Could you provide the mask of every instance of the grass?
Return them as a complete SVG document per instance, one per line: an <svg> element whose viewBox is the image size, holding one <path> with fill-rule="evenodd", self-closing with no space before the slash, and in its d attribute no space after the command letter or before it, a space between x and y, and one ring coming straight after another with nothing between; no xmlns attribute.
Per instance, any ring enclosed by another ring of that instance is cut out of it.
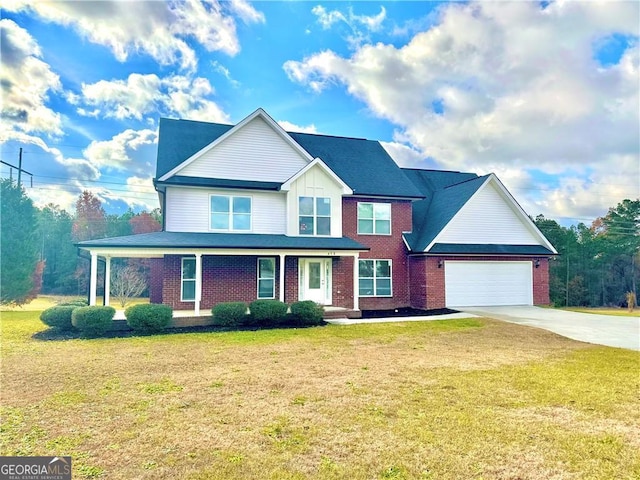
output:
<svg viewBox="0 0 640 480"><path fill-rule="evenodd" d="M188 333L108 339L42 341L33 336L44 328L33 311L2 312L0 455L72 455L75 478L146 479L462 479L631 479L640 477L640 353L583 344L544 331L485 319L377 324L263 331Z"/></svg>

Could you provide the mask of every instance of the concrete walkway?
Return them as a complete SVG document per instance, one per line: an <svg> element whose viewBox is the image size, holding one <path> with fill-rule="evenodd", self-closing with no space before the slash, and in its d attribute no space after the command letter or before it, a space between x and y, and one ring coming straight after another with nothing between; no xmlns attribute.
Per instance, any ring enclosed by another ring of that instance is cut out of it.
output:
<svg viewBox="0 0 640 480"><path fill-rule="evenodd" d="M499 307L466 307L462 309L464 312L519 324L542 328L572 339L595 344L636 350L640 350L640 317L618 316L583 313L529 306L503 306Z"/></svg>

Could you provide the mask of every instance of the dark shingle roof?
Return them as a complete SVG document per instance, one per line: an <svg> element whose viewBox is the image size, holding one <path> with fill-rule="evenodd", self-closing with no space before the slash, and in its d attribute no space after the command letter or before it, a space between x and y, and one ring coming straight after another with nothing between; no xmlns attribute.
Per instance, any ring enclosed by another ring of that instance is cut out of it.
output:
<svg viewBox="0 0 640 480"><path fill-rule="evenodd" d="M541 245L515 245L493 244L457 244L435 243L428 253L439 254L492 255L545 255L543 256L556 255L551 250Z"/></svg>
<svg viewBox="0 0 640 480"><path fill-rule="evenodd" d="M290 136L313 157L318 157L358 195L410 198L422 198L420 191L409 181L379 142L363 139L289 132ZM203 148L231 129L234 126L186 120L176 120L161 118L160 123L156 178L160 178Z"/></svg>
<svg viewBox="0 0 640 480"><path fill-rule="evenodd" d="M218 179L198 177L181 176L175 175L164 181L154 181L155 185L174 185L193 186L206 187L229 188L242 188L260 190L279 190L282 184L278 182L272 182L252 181L229 179Z"/></svg>
<svg viewBox="0 0 640 480"><path fill-rule="evenodd" d="M80 242L76 245L81 248L101 247L124 248L196 248L273 249L334 250L357 250L364 251L369 249L348 237L292 237L284 235L251 234L208 233L169 232L164 231L151 233L108 238L91 240Z"/></svg>
<svg viewBox="0 0 640 480"><path fill-rule="evenodd" d="M471 197L486 181L487 176L479 177L474 173L451 172L427 170L403 169L408 178L419 188L425 199L413 203L413 220L412 233L404 235L412 251L422 252L434 239Z"/></svg>

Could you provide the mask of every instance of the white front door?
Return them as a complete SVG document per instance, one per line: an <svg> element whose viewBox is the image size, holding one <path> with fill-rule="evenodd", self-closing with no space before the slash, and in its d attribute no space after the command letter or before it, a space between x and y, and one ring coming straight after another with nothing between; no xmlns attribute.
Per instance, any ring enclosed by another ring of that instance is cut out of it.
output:
<svg viewBox="0 0 640 480"><path fill-rule="evenodd" d="M323 305L331 305L331 280L332 264L331 259L317 258L299 259L299 294L300 300L310 300Z"/></svg>

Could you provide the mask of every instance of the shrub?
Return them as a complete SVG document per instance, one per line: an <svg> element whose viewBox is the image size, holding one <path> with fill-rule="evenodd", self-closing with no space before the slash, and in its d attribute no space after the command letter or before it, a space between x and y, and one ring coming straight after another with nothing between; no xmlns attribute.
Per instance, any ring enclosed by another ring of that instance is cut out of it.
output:
<svg viewBox="0 0 640 480"><path fill-rule="evenodd" d="M278 300L254 300L249 306L251 322L258 326L271 326L276 325L284 320L286 316L288 307L285 303Z"/></svg>
<svg viewBox="0 0 640 480"><path fill-rule="evenodd" d="M75 299L65 302L59 303L58 306L68 306L81 307L88 306L88 304L86 300L79 299Z"/></svg>
<svg viewBox="0 0 640 480"><path fill-rule="evenodd" d="M320 325L324 324L323 316L324 308L320 305L312 301L308 300L293 303L291 306L291 314L292 320L298 324L307 325Z"/></svg>
<svg viewBox="0 0 640 480"><path fill-rule="evenodd" d="M71 330L75 329L72 323L72 312L79 306L61 305L48 308L40 314L40 320L45 324L50 327L65 331Z"/></svg>
<svg viewBox="0 0 640 480"><path fill-rule="evenodd" d="M224 302L215 305L212 311L214 325L225 326L235 326L243 324L246 320L247 314L247 307L246 303L240 302Z"/></svg>
<svg viewBox="0 0 640 480"><path fill-rule="evenodd" d="M150 333L160 331L168 327L172 319L173 313L172 307L162 304L140 304L129 307L125 311L125 317L128 324L134 331Z"/></svg>
<svg viewBox="0 0 640 480"><path fill-rule="evenodd" d="M108 306L87 306L85 307L78 307L73 310L72 317L72 322L73 326L81 330L87 336L99 336L104 334L111 327L113 318L115 314L115 308Z"/></svg>

